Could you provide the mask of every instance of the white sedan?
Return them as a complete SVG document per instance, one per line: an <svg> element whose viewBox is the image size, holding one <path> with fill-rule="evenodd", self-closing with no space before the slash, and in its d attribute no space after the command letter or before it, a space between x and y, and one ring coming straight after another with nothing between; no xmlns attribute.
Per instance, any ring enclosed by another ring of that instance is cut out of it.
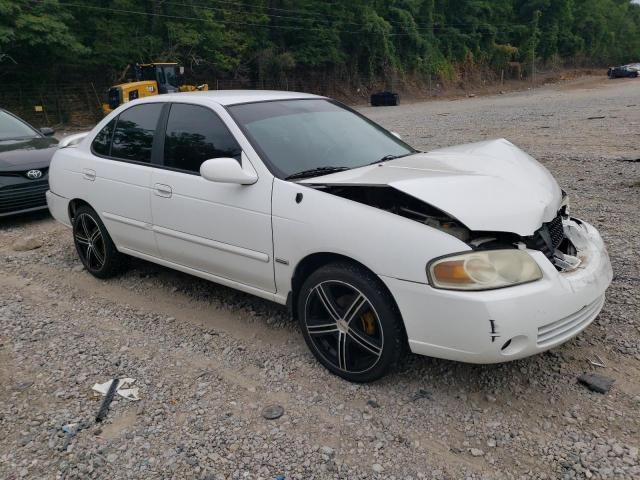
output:
<svg viewBox="0 0 640 480"><path fill-rule="evenodd" d="M422 153L393 134L354 111L328 98L289 92L223 91L186 94L170 94L123 104L88 133L64 141L51 162L48 204L55 219L71 227L78 255L88 272L102 279L119 273L128 254L287 305L299 323L308 347L326 368L345 379L364 383L387 373L406 349L418 354L473 363L503 362L532 355L566 342L587 327L600 312L613 274L607 252L598 232L590 224L570 216L567 198L549 172L535 160L504 139Z"/></svg>

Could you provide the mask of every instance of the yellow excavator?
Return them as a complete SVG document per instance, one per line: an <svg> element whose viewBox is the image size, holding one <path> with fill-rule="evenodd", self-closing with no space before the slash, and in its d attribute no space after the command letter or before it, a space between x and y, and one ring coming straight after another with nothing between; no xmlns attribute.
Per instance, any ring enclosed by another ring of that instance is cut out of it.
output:
<svg viewBox="0 0 640 480"><path fill-rule="evenodd" d="M184 67L180 66L176 63L151 63L147 64L136 64L131 67L134 73L135 81L132 81L113 86L109 89L107 97L107 103L102 105L102 110L106 115L122 104L140 98L161 94L170 93L208 90L208 84L196 86L192 85L179 85L178 79L184 72Z"/></svg>

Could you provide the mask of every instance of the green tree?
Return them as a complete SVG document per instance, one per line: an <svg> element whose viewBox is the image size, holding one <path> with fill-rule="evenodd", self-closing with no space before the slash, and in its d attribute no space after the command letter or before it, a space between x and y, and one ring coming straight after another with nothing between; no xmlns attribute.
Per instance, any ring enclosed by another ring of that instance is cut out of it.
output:
<svg viewBox="0 0 640 480"><path fill-rule="evenodd" d="M126 66L133 62L178 61L194 76L205 78L229 78L263 85L280 84L295 78L306 86L338 81L354 85L404 76L434 75L452 79L456 71L504 70L508 62L519 61L528 64L535 59L544 62L601 65L640 60L640 6L628 0L353 0L347 2L327 2L320 0L65 0L0 0L0 61L4 65L18 63L10 70L30 79L93 71L111 81L123 78Z"/></svg>
<svg viewBox="0 0 640 480"><path fill-rule="evenodd" d="M90 51L78 41L76 34L70 27L74 17L62 8L56 0L30 1L22 1L0 0L0 56L9 59L18 64L28 66L50 63L52 59L57 59L77 61Z"/></svg>

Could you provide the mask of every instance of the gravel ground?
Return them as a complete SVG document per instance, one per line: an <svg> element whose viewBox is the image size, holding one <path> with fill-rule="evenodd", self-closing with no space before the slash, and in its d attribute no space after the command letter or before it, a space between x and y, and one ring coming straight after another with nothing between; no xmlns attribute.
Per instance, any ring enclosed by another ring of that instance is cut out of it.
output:
<svg viewBox="0 0 640 480"><path fill-rule="evenodd" d="M195 479L294 478L477 479L640 478L640 260L640 166L637 145L640 140L640 82L585 79L534 91L453 101L440 101L362 111L422 149L504 136L542 160L572 197L574 213L593 222L600 229L610 249L616 277L601 315L581 336L548 353L508 364L481 367L409 355L396 373L372 385L352 385L327 373L309 354L297 328L280 306L141 261L134 261L126 274L110 281L97 281L83 270L73 250L70 232L43 213L0 221L0 479L31 478ZM103 425L94 422L102 398L91 391L92 384L123 376L137 379L141 401L116 398ZM596 371L616 381L607 395L593 393L575 381L581 373ZM42 247L19 253L11 245L31 234ZM260 415L266 405L282 405L285 415L273 421ZM588 360L598 354L607 368L593 367Z"/></svg>

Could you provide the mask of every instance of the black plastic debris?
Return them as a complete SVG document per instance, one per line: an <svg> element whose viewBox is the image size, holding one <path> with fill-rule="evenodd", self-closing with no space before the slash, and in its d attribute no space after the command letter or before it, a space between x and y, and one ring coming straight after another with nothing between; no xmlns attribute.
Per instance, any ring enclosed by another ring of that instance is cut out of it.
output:
<svg viewBox="0 0 640 480"><path fill-rule="evenodd" d="M106 416L117 389L119 383L119 379L115 378L111 383L100 408L96 416L96 422L101 423Z"/></svg>
<svg viewBox="0 0 640 480"><path fill-rule="evenodd" d="M600 393L604 394L608 392L611 388L615 380L601 375L589 373L586 373L578 377L578 382L584 385L591 390Z"/></svg>

